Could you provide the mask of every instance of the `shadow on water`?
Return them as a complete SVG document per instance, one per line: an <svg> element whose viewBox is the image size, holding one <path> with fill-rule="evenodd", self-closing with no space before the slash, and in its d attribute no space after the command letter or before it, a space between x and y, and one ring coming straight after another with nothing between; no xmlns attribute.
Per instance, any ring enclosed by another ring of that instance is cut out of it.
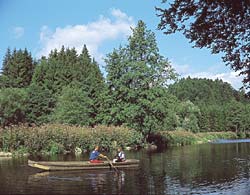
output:
<svg viewBox="0 0 250 195"><path fill-rule="evenodd" d="M27 158L5 159L0 160L0 194L238 194L245 195L250 194L249 186L250 182L250 143L228 143L224 144L205 144L173 148L160 152L148 152L144 150L137 152L126 152L127 158L141 159L139 169L133 170L121 170L118 175L114 170L78 171L38 172L38 170L27 166ZM60 156L55 157L38 157L42 160L83 160L88 157Z"/></svg>

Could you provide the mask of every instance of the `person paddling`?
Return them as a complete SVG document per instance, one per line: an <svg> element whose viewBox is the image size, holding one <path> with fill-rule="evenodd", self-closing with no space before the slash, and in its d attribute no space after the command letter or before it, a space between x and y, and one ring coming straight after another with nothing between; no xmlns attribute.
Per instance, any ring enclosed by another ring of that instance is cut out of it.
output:
<svg viewBox="0 0 250 195"><path fill-rule="evenodd" d="M90 157L89 159L90 163L103 163L103 161L98 158L106 158L108 157L104 155L99 152L99 146L96 146L94 150L91 152Z"/></svg>

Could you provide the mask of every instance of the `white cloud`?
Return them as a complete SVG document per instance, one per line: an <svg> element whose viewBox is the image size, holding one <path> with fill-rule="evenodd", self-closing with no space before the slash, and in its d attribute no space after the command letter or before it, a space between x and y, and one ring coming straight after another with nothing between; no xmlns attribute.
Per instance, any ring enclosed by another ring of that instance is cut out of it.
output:
<svg viewBox="0 0 250 195"><path fill-rule="evenodd" d="M190 65L186 64L183 64L181 65L177 63L173 60L170 60L170 63L177 73L181 76L182 76L188 73L189 71L190 73Z"/></svg>
<svg viewBox="0 0 250 195"><path fill-rule="evenodd" d="M24 34L24 28L19 26L15 27L12 29L12 32L14 36L14 38L17 38L15 39L21 38Z"/></svg>
<svg viewBox="0 0 250 195"><path fill-rule="evenodd" d="M200 72L195 71L195 70L191 65L187 64L179 64L177 63L173 60L171 60L171 64L178 74L179 74L181 78L185 78L189 76L189 77L194 78L205 78L214 80L219 79L223 80L225 82L229 83L237 90L243 86L242 82L243 78L243 75L239 76L239 70L238 72L230 71L226 70L225 65L220 63L213 66L208 67L208 68L206 71Z"/></svg>
<svg viewBox="0 0 250 195"><path fill-rule="evenodd" d="M57 27L54 31L49 29L46 25L41 28L40 37L41 50L37 53L37 57L46 56L55 48L60 49L62 45L72 48L73 46L80 53L84 44L86 44L89 51L92 56L96 58L97 61L102 61L103 54L98 50L104 41L110 40L114 40L119 38L123 38L131 33L131 26L135 26L132 17L127 16L125 13L118 9L112 9L110 12L114 19L107 18L101 15L98 20L87 24L82 24L71 26L71 25L64 27Z"/></svg>
<svg viewBox="0 0 250 195"><path fill-rule="evenodd" d="M210 72L199 72L195 73L187 74L183 77L191 76L189 77L193 78L205 78L214 80L219 79L223 80L223 81L231 84L235 89L238 89L243 86L242 85L243 76L238 76L239 74L239 72L229 72L219 73L215 74Z"/></svg>
<svg viewBox="0 0 250 195"><path fill-rule="evenodd" d="M132 24L133 22L133 18L132 17L128 17L127 14L126 14L120 10L118 9L113 9L115 8L111 9L111 14L119 20L126 20L131 22Z"/></svg>

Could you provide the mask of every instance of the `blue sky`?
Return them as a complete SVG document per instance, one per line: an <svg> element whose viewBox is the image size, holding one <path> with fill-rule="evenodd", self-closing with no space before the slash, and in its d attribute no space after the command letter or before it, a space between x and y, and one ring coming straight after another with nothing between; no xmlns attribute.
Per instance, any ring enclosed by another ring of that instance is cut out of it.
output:
<svg viewBox="0 0 250 195"><path fill-rule="evenodd" d="M43 55L48 55L51 49L60 48L63 44L67 47L75 47L79 52L82 48L83 44L86 44L92 56L98 61L101 66L105 66L103 59L109 52L118 47L127 43L127 38L131 32L130 26L134 27L139 20L143 20L147 25L147 27L155 33L160 53L169 60L181 77L185 77L189 76L194 77L215 79L218 78L230 83L237 89L242 86L241 79L234 71L224 65L219 55L213 55L206 49L192 48L192 44L180 34L176 34L168 36L164 35L162 31L157 30L157 26L160 20L156 15L155 6L166 7L166 4L161 4L161 0L128 0L124 1L118 0L93 0L89 1L79 0L0 0L0 35L1 39L0 50L0 66L2 66L3 56L5 55L7 47L21 49L27 48L31 52L33 57L38 59Z"/></svg>

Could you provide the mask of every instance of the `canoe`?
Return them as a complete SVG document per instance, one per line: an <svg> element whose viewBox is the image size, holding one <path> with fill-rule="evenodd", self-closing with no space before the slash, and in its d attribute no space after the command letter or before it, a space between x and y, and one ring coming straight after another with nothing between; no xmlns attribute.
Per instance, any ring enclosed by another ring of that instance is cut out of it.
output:
<svg viewBox="0 0 250 195"><path fill-rule="evenodd" d="M88 161L36 161L28 160L28 164L30 167L34 167L42 170L51 171L55 171L64 170L62 171L71 170L93 170L104 169L108 169L112 168L109 161L103 161L103 163L91 163ZM122 162L112 163L112 165L118 169L129 168L135 168L139 166L139 160L135 159L127 159L126 161Z"/></svg>

